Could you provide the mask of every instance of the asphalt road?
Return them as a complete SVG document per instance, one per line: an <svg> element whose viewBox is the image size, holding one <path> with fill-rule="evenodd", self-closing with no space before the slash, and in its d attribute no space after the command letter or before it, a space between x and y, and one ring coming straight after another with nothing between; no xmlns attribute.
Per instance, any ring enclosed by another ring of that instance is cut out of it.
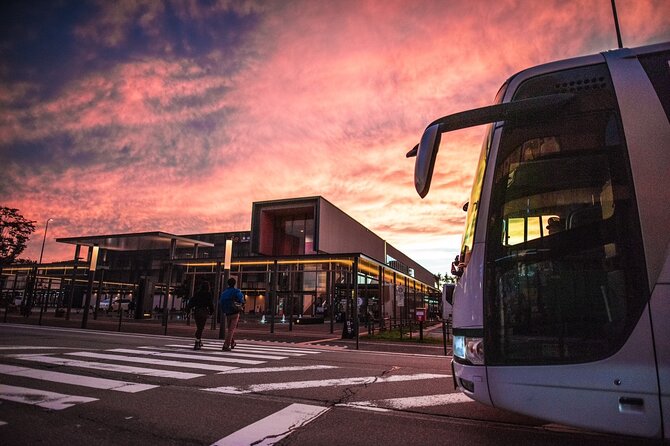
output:
<svg viewBox="0 0 670 446"><path fill-rule="evenodd" d="M208 339L203 350L193 352L190 338L10 324L0 324L0 443L7 446L33 444L66 445L248 445L252 444L305 445L488 445L511 444L548 445L636 445L653 443L631 438L575 430L502 411L471 401L453 389L448 356L356 350L341 345L240 341L233 353L221 352L218 339Z"/></svg>

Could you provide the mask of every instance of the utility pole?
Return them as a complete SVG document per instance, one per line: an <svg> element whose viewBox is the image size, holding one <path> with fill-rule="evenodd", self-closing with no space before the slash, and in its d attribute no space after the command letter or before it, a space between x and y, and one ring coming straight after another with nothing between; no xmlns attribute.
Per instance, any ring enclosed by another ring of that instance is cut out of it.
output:
<svg viewBox="0 0 670 446"><path fill-rule="evenodd" d="M615 0L611 0L613 15L615 26L617 37L618 47L619 49L623 48L622 38L621 35L618 18L616 7Z"/></svg>

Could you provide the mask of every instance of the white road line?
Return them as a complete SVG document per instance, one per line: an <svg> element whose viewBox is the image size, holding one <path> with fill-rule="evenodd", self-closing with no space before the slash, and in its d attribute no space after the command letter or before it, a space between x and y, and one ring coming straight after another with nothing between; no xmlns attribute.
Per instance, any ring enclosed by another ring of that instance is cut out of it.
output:
<svg viewBox="0 0 670 446"><path fill-rule="evenodd" d="M181 379L191 379L204 376L203 374L180 372L176 371L153 369L115 364L73 360L53 357L44 355L29 354L23 355L14 355L12 356L23 360L58 365L78 368L82 368L134 374L148 376Z"/></svg>
<svg viewBox="0 0 670 446"><path fill-rule="evenodd" d="M275 347L274 345L265 345L255 344L237 343L235 348L252 349L260 349L266 351L288 352L306 354L319 354L322 352L318 351L298 348L279 346Z"/></svg>
<svg viewBox="0 0 670 446"><path fill-rule="evenodd" d="M252 360L226 357L222 357L221 355L195 354L178 353L160 352L161 351L138 349L138 350L118 348L120 349L116 349L106 350L106 351L118 353L139 354L154 356L173 358L177 358L195 360L203 360L208 361L240 364L253 365L257 365L266 363L266 361Z"/></svg>
<svg viewBox="0 0 670 446"><path fill-rule="evenodd" d="M414 375L394 375L386 377L380 377L374 376L336 379L329 379L306 381L301 381L282 383L257 384L237 387L233 386L227 386L201 389L207 391L230 394L239 394L265 392L270 391L322 387L327 387L353 385L362 385L382 383L409 381L450 377L452 375L432 374L416 374Z"/></svg>
<svg viewBox="0 0 670 446"><path fill-rule="evenodd" d="M38 350L36 349L42 350L57 349L66 348L64 347L58 347L36 346L0 346L0 350Z"/></svg>
<svg viewBox="0 0 670 446"><path fill-rule="evenodd" d="M0 385L0 399L38 406L54 410L61 410L71 407L76 404L98 401L94 398L56 393L29 388L4 385Z"/></svg>
<svg viewBox="0 0 670 446"><path fill-rule="evenodd" d="M245 427L228 436L217 441L211 446L238 445L248 445L269 446L277 443L297 429L312 421L327 411L327 407L316 406L296 403Z"/></svg>
<svg viewBox="0 0 670 446"><path fill-rule="evenodd" d="M337 366L317 365L312 366L298 366L276 367L252 368L242 368L225 372L221 372L218 374L235 374L258 373L266 373L281 372L296 371L315 370L319 370L339 368Z"/></svg>
<svg viewBox="0 0 670 446"><path fill-rule="evenodd" d="M66 355L89 358L111 360L125 362L148 364L173 367L208 370L220 372L235 369L235 367L223 366L212 364L207 364L195 362L186 362L165 360L150 358L136 357L98 353L82 351L83 352L76 352L66 353Z"/></svg>
<svg viewBox="0 0 670 446"><path fill-rule="evenodd" d="M473 400L462 393L455 393L397 398L369 401L354 402L343 404L338 404L338 406L349 407L353 407L372 410L380 410L384 411L389 409L404 410L414 408L453 404L460 403L473 402Z"/></svg>
<svg viewBox="0 0 670 446"><path fill-rule="evenodd" d="M52 371L27 368L26 367L14 366L0 364L0 374L19 376L36 379L99 389L118 391L123 392L134 393L154 388L159 386L153 385L132 383L121 381L73 374L69 374Z"/></svg>
<svg viewBox="0 0 670 446"><path fill-rule="evenodd" d="M234 350L235 353L251 353L260 354L265 353L276 354L280 354L284 356L305 356L305 353L295 352L279 351L267 349L256 348L242 347L237 345Z"/></svg>
<svg viewBox="0 0 670 446"><path fill-rule="evenodd" d="M7 425L8 423L4 421L0 421L0 426Z"/></svg>
<svg viewBox="0 0 670 446"><path fill-rule="evenodd" d="M266 354L262 355L255 354L235 353L231 351L229 352L225 352L221 351L221 346L211 346L203 345L202 350L219 350L220 354L224 356L239 357L253 358L271 360L278 360L287 359L287 356L278 356ZM170 344L166 347L171 347L191 349L194 347L190 345Z"/></svg>

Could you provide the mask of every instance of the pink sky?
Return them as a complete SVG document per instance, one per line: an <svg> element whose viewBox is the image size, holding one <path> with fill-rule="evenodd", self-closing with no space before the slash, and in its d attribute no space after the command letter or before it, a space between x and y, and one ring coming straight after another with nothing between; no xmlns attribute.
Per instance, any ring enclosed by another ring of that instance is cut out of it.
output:
<svg viewBox="0 0 670 446"><path fill-rule="evenodd" d="M0 161L4 174L0 181L1 205L19 208L23 215L37 222L37 229L23 257L38 258L46 219L51 218L44 261L72 258L74 248L54 242L57 237L159 230L179 234L250 229L251 205L254 201L321 195L434 273L445 273L459 248L465 215L460 206L467 201L484 128L459 131L449 136L439 155L430 195L420 200L413 187L413 162L403 155L417 142L426 123L446 114L489 104L505 78L529 66L617 47L609 0L559 1L443 1L368 1L220 2L203 11L191 3L170 3L177 21L199 23L216 11L230 13L240 21L253 18L253 26L241 28L228 22L201 26L202 38L222 39L222 43L196 49L187 35L177 39L161 18L166 14L164 4L151 1L108 2L66 31L77 47L63 63L87 67L79 73L70 73L52 94L39 94L50 85L37 79L0 81ZM670 40L670 1L618 0L617 5L625 47ZM132 51L138 28L145 37L142 52ZM0 73L10 72L13 61L2 57ZM114 59L95 68L102 54L114 54Z"/></svg>

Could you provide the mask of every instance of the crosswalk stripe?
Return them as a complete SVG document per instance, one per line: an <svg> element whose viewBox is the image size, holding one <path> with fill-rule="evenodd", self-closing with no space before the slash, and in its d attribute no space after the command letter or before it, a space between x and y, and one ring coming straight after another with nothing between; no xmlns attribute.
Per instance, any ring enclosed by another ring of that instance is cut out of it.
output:
<svg viewBox="0 0 670 446"><path fill-rule="evenodd" d="M61 347L39 346L0 346L0 350L49 350L63 348L65 347Z"/></svg>
<svg viewBox="0 0 670 446"><path fill-rule="evenodd" d="M241 368L233 370L226 372L221 372L218 374L237 374L260 373L288 372L293 371L320 370L339 368L337 366L317 365L311 366L298 366L276 367L252 368Z"/></svg>
<svg viewBox="0 0 670 446"><path fill-rule="evenodd" d="M272 360L280 360L287 359L287 356L279 356L267 354L261 355L257 354L237 353L230 351L225 352L221 351L221 346L211 346L211 344L204 344L202 348L204 350L219 350L222 355L234 357L239 357L252 358ZM193 345L169 344L168 347L174 347L179 348L192 349Z"/></svg>
<svg viewBox="0 0 670 446"><path fill-rule="evenodd" d="M237 364L256 365L267 363L266 361L252 360L236 358L224 357L220 355L196 354L174 353L140 349L136 350L118 348L120 349L112 349L106 351L118 353L143 354L153 356L198 360L203 360L215 362L233 363Z"/></svg>
<svg viewBox="0 0 670 446"><path fill-rule="evenodd" d="M221 372L234 369L236 367L223 366L212 364L207 364L196 362L185 362L138 357L115 355L100 353L82 351L80 352L76 352L66 353L66 355L89 358L111 360L126 362L148 364L173 367L208 370Z"/></svg>
<svg viewBox="0 0 670 446"><path fill-rule="evenodd" d="M320 387L328 387L350 385L362 385L382 383L409 381L450 377L452 375L434 374L427 374L403 375L394 375L386 377L370 376L364 377L316 380L306 381L300 381L281 383L255 384L247 386L226 386L211 388L206 388L202 390L213 392L229 394L238 394L255 393L279 390L285 390Z"/></svg>
<svg viewBox="0 0 670 446"><path fill-rule="evenodd" d="M24 377L60 383L100 389L134 393L158 387L154 385L130 383L122 381L57 372L53 371L34 369L23 367L0 364L0 374Z"/></svg>
<svg viewBox="0 0 670 446"><path fill-rule="evenodd" d="M389 410L387 409L404 410L414 408L435 406L459 403L472 402L474 401L464 394L459 392L455 393L432 395L397 398L369 401L353 402L342 404L338 404L338 406L349 407L355 407L363 409L378 410Z"/></svg>
<svg viewBox="0 0 670 446"><path fill-rule="evenodd" d="M0 384L0 399L38 406L54 410L61 410L71 407L76 404L97 401L97 398L93 398L80 396L63 394L22 387L4 385Z"/></svg>
<svg viewBox="0 0 670 446"><path fill-rule="evenodd" d="M256 348L243 347L237 344L233 352L240 353L263 353L280 354L284 356L292 356L296 357L299 356L305 356L305 353L297 352L277 351L273 349L272 350Z"/></svg>
<svg viewBox="0 0 670 446"><path fill-rule="evenodd" d="M237 343L236 345L236 349L238 348L248 350L252 349L257 350L270 351L274 351L283 353L285 352L305 354L320 354L322 351L304 349L289 347L280 346L268 345Z"/></svg>
<svg viewBox="0 0 670 446"><path fill-rule="evenodd" d="M175 371L146 368L107 363L74 360L54 357L45 355L27 354L23 355L14 355L13 357L23 360L70 367L91 369L134 374L148 376L169 378L182 379L191 379L204 376L203 374L191 373Z"/></svg>
<svg viewBox="0 0 670 446"><path fill-rule="evenodd" d="M248 445L269 446L275 444L297 429L312 421L330 409L326 407L317 406L295 403L281 410L243 428L215 442L212 446L237 445Z"/></svg>

